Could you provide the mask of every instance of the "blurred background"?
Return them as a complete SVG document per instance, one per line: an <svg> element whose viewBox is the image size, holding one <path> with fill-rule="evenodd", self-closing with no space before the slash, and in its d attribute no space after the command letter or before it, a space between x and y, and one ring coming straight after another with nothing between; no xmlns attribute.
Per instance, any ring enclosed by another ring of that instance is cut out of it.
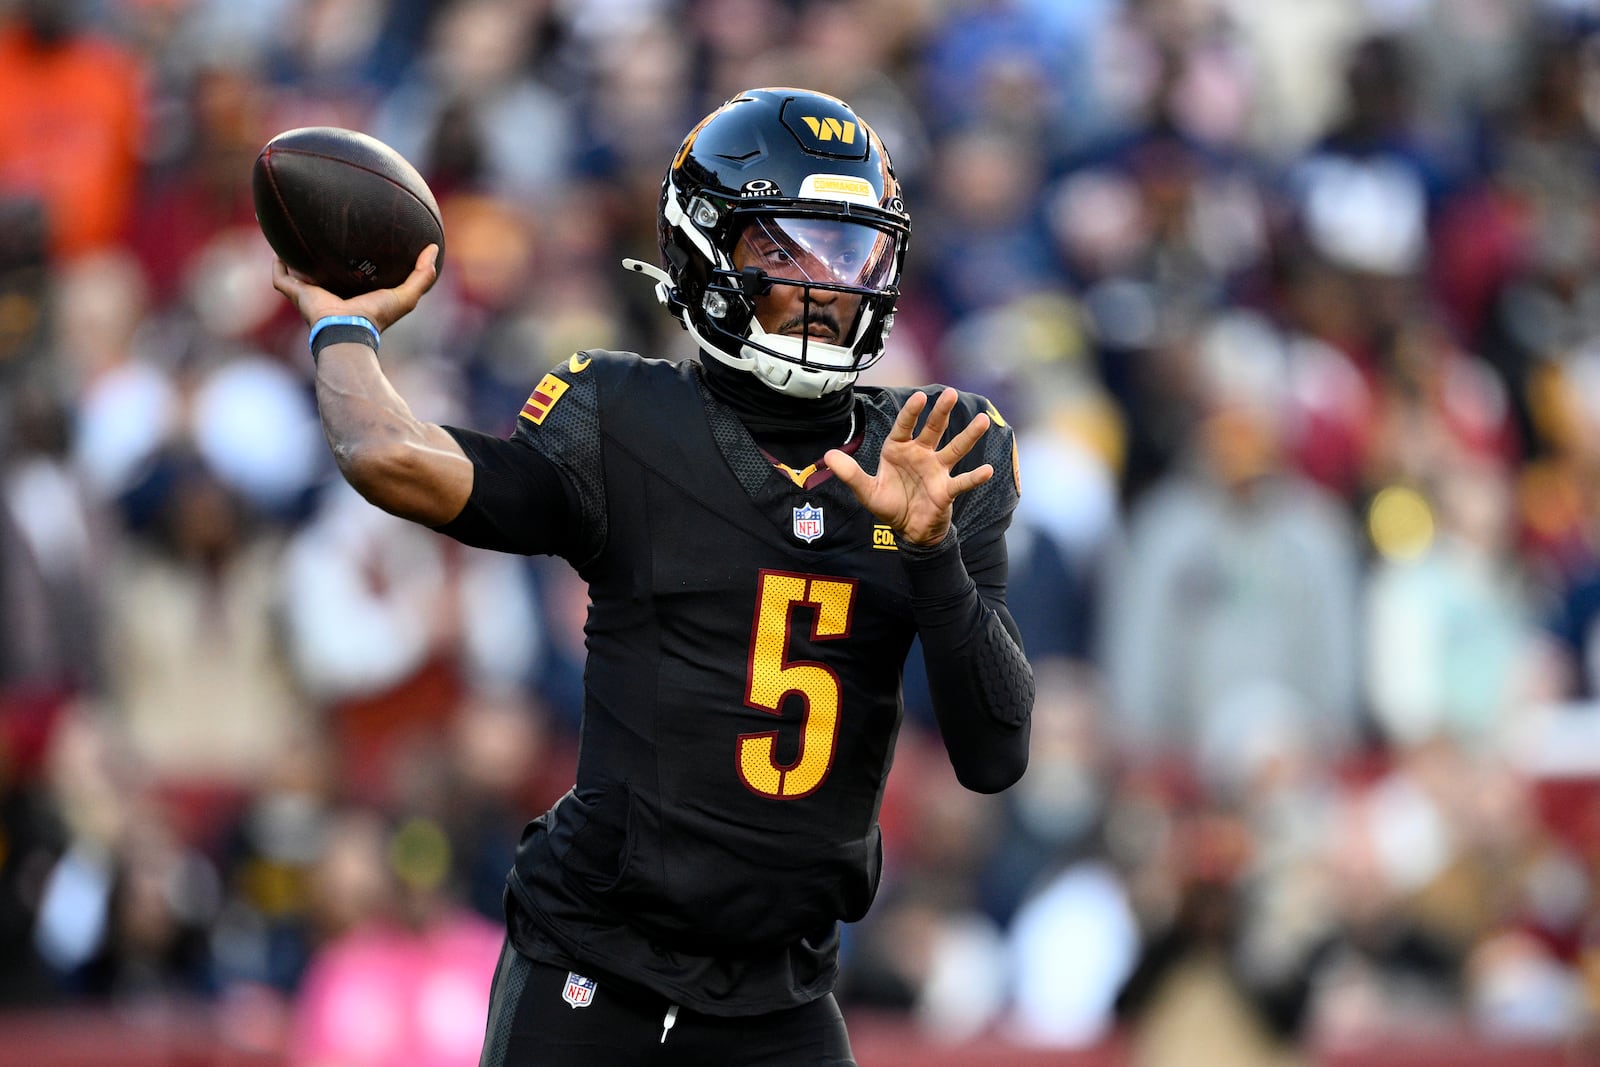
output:
<svg viewBox="0 0 1600 1067"><path fill-rule="evenodd" d="M947 769L916 663L885 808L886 874L878 905L846 938L840 993L862 1063L1267 1066L1600 1063L1600 2L1568 0L0 0L0 1059L21 1064L474 1065L480 1041L504 875L520 826L567 788L574 763L586 591L561 563L472 552L374 511L336 478L312 406L304 327L270 286L271 255L254 224L247 178L259 147L284 128L331 123L371 132L415 162L440 198L448 240L446 270L421 309L386 336L384 364L422 417L506 433L537 377L581 346L684 358L691 346L620 257L653 258L658 183L684 131L735 89L797 84L844 96L891 146L915 221L904 297L878 383L948 383L991 396L1019 434L1024 492L1010 540L1012 605L1040 680L1030 771L1002 797L966 794Z"/></svg>

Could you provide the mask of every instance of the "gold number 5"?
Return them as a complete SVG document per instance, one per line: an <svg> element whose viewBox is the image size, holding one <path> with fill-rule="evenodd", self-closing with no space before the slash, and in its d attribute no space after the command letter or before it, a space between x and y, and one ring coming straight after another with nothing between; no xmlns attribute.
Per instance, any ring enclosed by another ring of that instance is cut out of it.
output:
<svg viewBox="0 0 1600 1067"><path fill-rule="evenodd" d="M816 608L811 636L814 641L848 636L856 582L763 570L760 579L745 698L748 705L779 716L785 697L796 693L806 705L797 757L791 764L778 764L775 754L778 730L739 735L736 761L741 779L753 793L777 799L796 799L813 793L825 780L834 757L840 710L840 684L837 674L826 665L811 661L786 661L794 606L804 604Z"/></svg>

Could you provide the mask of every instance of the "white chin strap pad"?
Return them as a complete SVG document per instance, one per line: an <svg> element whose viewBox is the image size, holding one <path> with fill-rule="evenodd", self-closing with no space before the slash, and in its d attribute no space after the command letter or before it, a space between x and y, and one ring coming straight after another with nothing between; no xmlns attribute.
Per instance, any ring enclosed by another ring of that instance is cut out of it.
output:
<svg viewBox="0 0 1600 1067"><path fill-rule="evenodd" d="M857 377L856 371L830 368L830 362L848 368L854 361L850 350L841 346L781 335L768 334L755 323L751 325L752 341L790 357L786 359L778 358L751 345L742 346L741 353L744 368L751 371L770 388L789 396L811 399L848 387ZM800 365L802 346L811 364Z"/></svg>
<svg viewBox="0 0 1600 1067"><path fill-rule="evenodd" d="M828 371L802 367L773 357L747 346L743 350L747 362L754 364L746 368L767 386L782 394L805 399L813 399L849 386L857 378L854 372ZM731 363L724 354L719 351L713 354Z"/></svg>

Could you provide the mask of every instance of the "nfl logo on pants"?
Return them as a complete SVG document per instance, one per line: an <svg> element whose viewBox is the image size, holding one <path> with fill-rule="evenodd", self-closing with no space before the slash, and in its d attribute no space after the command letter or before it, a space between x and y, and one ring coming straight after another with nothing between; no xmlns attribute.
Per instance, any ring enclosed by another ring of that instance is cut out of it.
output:
<svg viewBox="0 0 1600 1067"><path fill-rule="evenodd" d="M596 981L569 971L563 993L563 999L574 1008L586 1007L592 1002L597 986Z"/></svg>

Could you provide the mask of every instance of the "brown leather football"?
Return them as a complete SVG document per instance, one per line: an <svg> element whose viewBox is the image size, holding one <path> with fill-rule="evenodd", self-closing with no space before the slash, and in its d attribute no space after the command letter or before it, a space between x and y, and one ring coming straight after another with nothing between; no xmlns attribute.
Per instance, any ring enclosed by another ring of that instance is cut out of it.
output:
<svg viewBox="0 0 1600 1067"><path fill-rule="evenodd" d="M399 285L411 272L421 251L429 244L439 244L437 263L442 269L444 240L438 203L417 170L389 146L365 133L336 127L305 127L282 132L267 142L254 163L252 179L255 213L262 232L278 257L291 268L342 298Z"/></svg>

